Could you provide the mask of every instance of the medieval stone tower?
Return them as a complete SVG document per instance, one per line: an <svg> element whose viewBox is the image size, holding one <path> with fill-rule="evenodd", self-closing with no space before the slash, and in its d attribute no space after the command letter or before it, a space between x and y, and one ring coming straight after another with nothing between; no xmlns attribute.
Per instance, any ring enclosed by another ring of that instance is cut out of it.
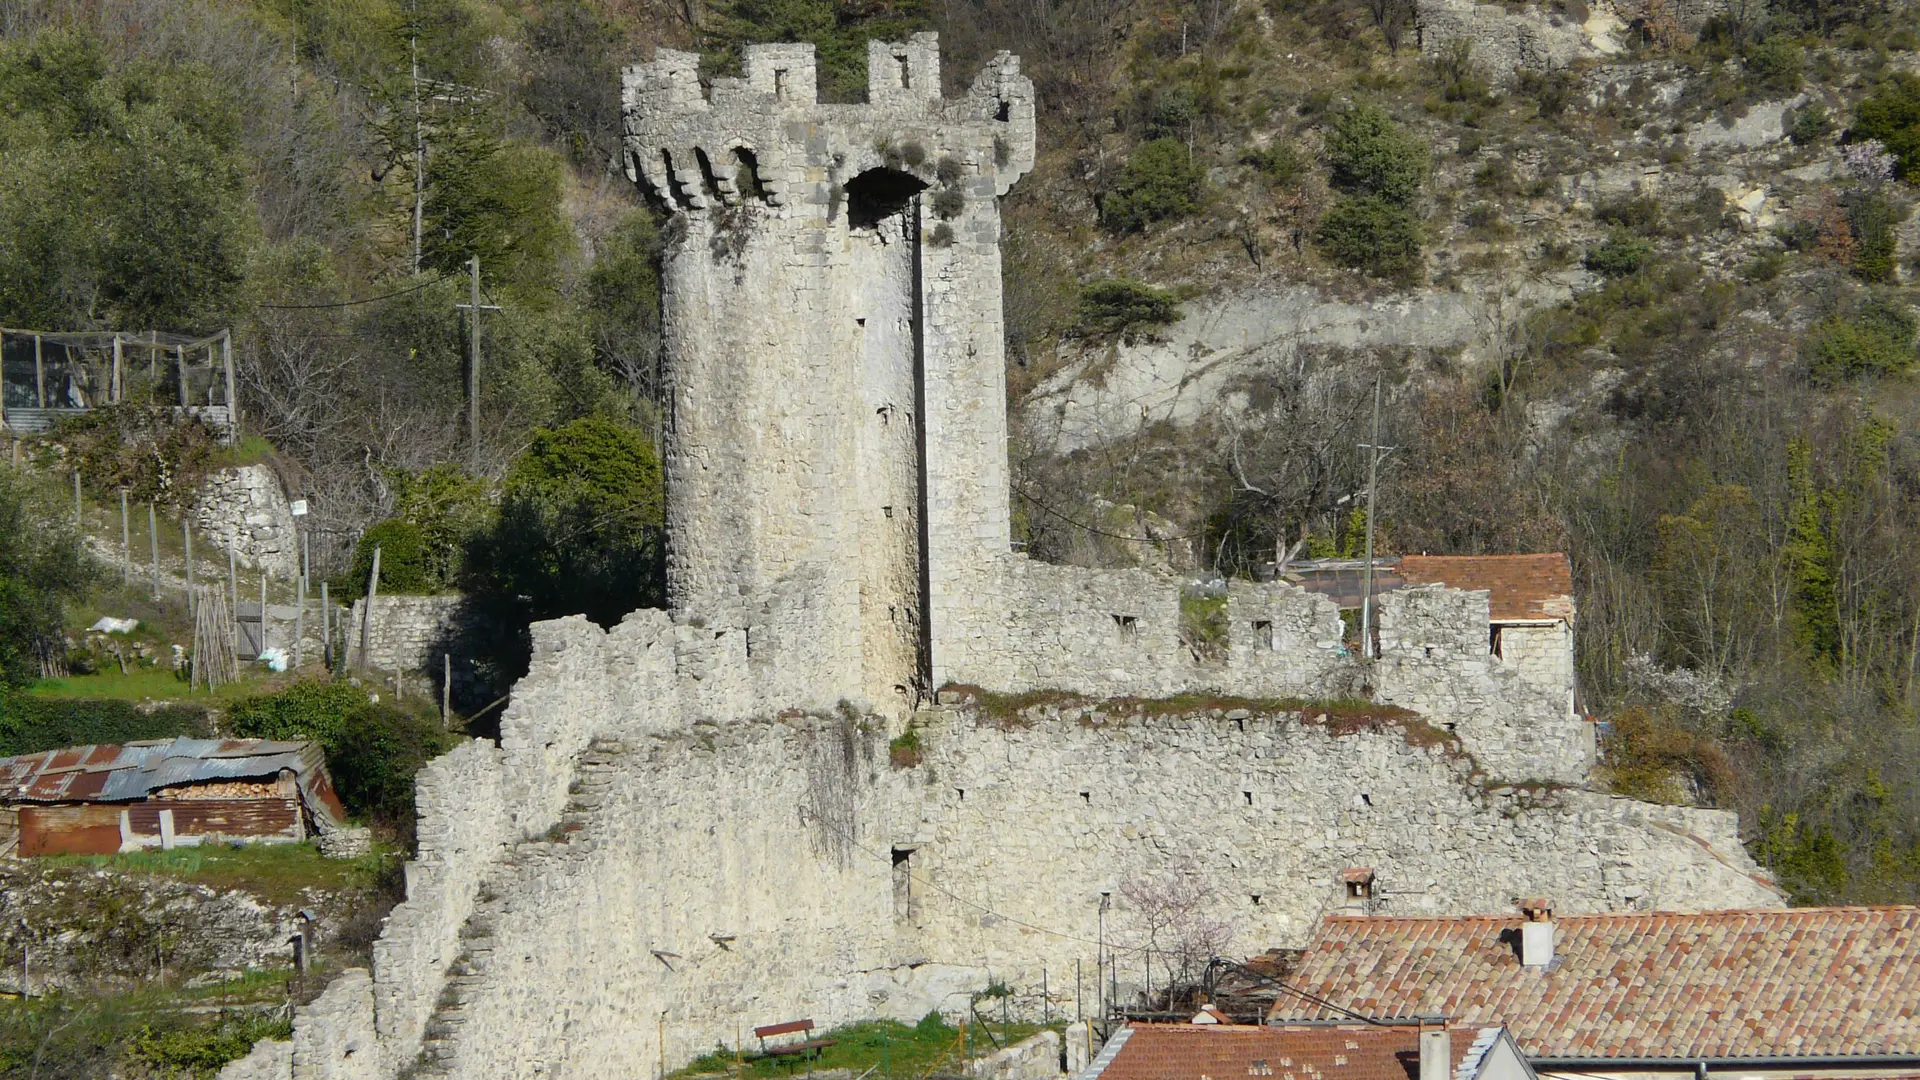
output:
<svg viewBox="0 0 1920 1080"><path fill-rule="evenodd" d="M820 104L812 45L747 46L743 78L716 78L703 94L695 55L666 50L623 73L627 171L646 194L674 215L663 263L671 604L693 620L746 628L741 652L769 672L762 691L800 705L864 694L870 706L899 715L934 684L948 611L988 584L1009 547L998 199L1034 162L1033 89L1011 54L996 55L963 98L942 98L937 35L916 34L906 43L870 42L868 104Z"/></svg>

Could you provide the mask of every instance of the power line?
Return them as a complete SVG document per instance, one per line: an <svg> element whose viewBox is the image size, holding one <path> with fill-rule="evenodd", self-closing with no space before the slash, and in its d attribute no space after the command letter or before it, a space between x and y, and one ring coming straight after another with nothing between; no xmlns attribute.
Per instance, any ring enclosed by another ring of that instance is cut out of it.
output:
<svg viewBox="0 0 1920 1080"><path fill-rule="evenodd" d="M1113 539L1129 542L1151 544L1169 543L1199 539L1202 534L1192 534L1170 537L1158 538L1130 536L1109 531L1076 520L1059 511L1016 485L1012 487L1013 492L1056 519L1094 534Z"/></svg>
<svg viewBox="0 0 1920 1080"><path fill-rule="evenodd" d="M313 304L266 304L258 305L265 308L283 310L309 310L341 308L368 304L419 291L449 279L451 275L443 275L426 282L396 291L376 296L340 302Z"/></svg>

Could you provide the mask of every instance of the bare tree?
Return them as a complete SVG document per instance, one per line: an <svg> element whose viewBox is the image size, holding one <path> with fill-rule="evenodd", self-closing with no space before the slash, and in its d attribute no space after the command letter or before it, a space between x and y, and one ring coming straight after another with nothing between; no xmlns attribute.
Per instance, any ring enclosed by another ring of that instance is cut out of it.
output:
<svg viewBox="0 0 1920 1080"><path fill-rule="evenodd" d="M1210 958L1229 949L1235 936L1231 925L1217 917L1218 896L1202 867L1190 859L1182 859L1157 874L1130 876L1118 885L1123 907L1118 929L1134 947L1143 951L1149 973L1157 966L1166 973L1170 997L1174 988L1196 985Z"/></svg>

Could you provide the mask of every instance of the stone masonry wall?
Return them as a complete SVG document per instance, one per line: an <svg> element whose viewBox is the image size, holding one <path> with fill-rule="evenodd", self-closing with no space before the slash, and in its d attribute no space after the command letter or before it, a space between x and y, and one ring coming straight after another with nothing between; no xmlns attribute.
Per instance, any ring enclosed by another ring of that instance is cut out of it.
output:
<svg viewBox="0 0 1920 1080"><path fill-rule="evenodd" d="M218 470L206 478L188 515L196 533L222 549L232 551L243 566L265 569L283 581L292 579L299 572L299 549L295 521L278 478L269 466L258 464Z"/></svg>
<svg viewBox="0 0 1920 1080"><path fill-rule="evenodd" d="M998 715L967 704L915 715L923 760L906 770L888 764L884 725L842 715L683 721L679 705L608 696L604 672L671 644L674 627L656 612L604 633L579 619L544 625L528 710L511 723L502 751L474 742L434 764L422 788L422 857L409 869L409 898L388 923L369 988L350 982L297 1030L292 1065L302 1076L385 1077L423 1060L421 1076L617 1077L664 1056L670 1067L737 1036L737 1026L810 1016L826 1026L877 1014L911 1019L932 1008L956 1011L991 978L1010 983L1018 1011L1038 1013L1043 980L1056 1016L1072 1008L1073 964L1092 972L1104 892L1123 998L1140 983L1139 922L1125 884L1184 874L1206 886L1208 913L1234 929L1233 950L1298 945L1336 897L1338 871L1356 864L1375 868L1383 912L1501 911L1520 895L1549 895L1563 911L1777 906L1739 845L1731 813L1651 806L1587 791L1489 786L1457 743L1422 723L1231 707L1161 712L1148 705L1050 704Z"/></svg>
<svg viewBox="0 0 1920 1080"><path fill-rule="evenodd" d="M1455 734L1493 776L1510 781L1582 782L1597 752L1592 724L1573 713L1566 693L1547 691L1491 654L1489 647L1488 593L1422 585L1406 587L1381 596L1378 609L1380 655L1369 671L1375 700L1408 708Z"/></svg>
<svg viewBox="0 0 1920 1080"><path fill-rule="evenodd" d="M1359 696L1408 707L1457 735L1495 777L1519 780L1583 783L1596 754L1591 725L1572 713L1568 692L1514 670L1490 652L1489 594L1424 586L1383 594L1379 603L1381 657L1369 662L1349 653L1337 604L1285 582L1230 584L1226 613L1228 648L1225 663L1204 661L1181 641L1180 580L1149 570L1085 570L1009 556L994 596L996 623L975 629L962 662L951 669L955 682L1001 692L1058 690L1096 697L1163 697L1183 693L1209 693L1251 698L1334 699Z"/></svg>
<svg viewBox="0 0 1920 1080"><path fill-rule="evenodd" d="M371 623L367 621L367 599L354 600L344 631L349 666L359 666L362 659L363 626L365 630L365 664L379 671L423 672L437 676L441 669L441 647L458 629L463 597L456 595L426 596L400 595L379 595L374 598Z"/></svg>

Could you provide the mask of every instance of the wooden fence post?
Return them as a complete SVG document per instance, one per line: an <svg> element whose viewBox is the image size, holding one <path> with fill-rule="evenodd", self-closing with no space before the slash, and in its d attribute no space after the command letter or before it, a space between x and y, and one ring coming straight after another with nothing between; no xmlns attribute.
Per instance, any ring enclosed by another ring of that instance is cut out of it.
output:
<svg viewBox="0 0 1920 1080"><path fill-rule="evenodd" d="M369 583L361 627L361 636L359 662L358 667L363 672L367 669L370 640L370 626L379 583L381 560L381 547L377 543L373 556Z"/></svg>

